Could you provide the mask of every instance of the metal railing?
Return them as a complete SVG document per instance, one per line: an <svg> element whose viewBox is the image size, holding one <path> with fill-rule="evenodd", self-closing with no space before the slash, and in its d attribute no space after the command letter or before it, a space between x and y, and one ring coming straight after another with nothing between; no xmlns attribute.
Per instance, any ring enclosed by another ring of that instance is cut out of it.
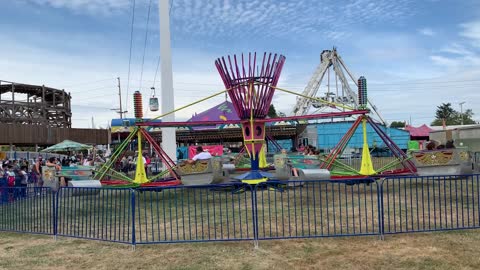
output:
<svg viewBox="0 0 480 270"><path fill-rule="evenodd" d="M465 176L450 176L386 178L382 183L382 197L383 227L386 234L390 234L408 232L418 232L475 228L480 228L480 194L479 175L467 175Z"/></svg>
<svg viewBox="0 0 480 270"><path fill-rule="evenodd" d="M369 184L348 185L325 181L301 181L303 182L269 183L255 186L259 239L303 238L316 237L325 237L355 235L372 235L379 234L378 187L377 183Z"/></svg>
<svg viewBox="0 0 480 270"><path fill-rule="evenodd" d="M172 187L163 189L153 188L143 188L135 190L134 194L135 200L135 232L137 244L179 242L222 241L245 240L254 240L252 194L251 186L245 185L208 185L206 186Z"/></svg>
<svg viewBox="0 0 480 270"><path fill-rule="evenodd" d="M459 176L412 177L394 177L377 180L369 179L336 182L327 180L307 181L268 182L254 186L238 183L218 185L128 189L104 188L62 188L56 193L46 188L30 188L0 187L0 230L46 234L132 244L253 240L280 239L372 235L384 236L388 234L480 228L480 174Z"/></svg>
<svg viewBox="0 0 480 270"><path fill-rule="evenodd" d="M56 195L47 188L40 188L4 187L0 187L0 231L11 231L53 235L55 232L55 207L56 209L55 199Z"/></svg>
<svg viewBox="0 0 480 270"><path fill-rule="evenodd" d="M56 199L57 204L56 211L56 217L57 235L108 241L124 243L131 243L133 227L132 196L133 191L129 189L99 188L61 188L57 194Z"/></svg>

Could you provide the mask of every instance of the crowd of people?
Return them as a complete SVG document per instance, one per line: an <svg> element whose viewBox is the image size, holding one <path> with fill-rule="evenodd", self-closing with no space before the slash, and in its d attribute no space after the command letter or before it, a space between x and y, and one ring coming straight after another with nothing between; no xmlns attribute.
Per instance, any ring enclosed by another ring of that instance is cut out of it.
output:
<svg viewBox="0 0 480 270"><path fill-rule="evenodd" d="M117 164L117 170L122 172L128 175L130 172L135 171L137 162L137 157L129 156L123 156ZM146 153L142 153L143 165L144 163L146 175L147 174L148 175L152 173L152 166L153 158L151 157Z"/></svg>
<svg viewBox="0 0 480 270"><path fill-rule="evenodd" d="M73 167L81 165L86 166L93 166L96 161L100 162L104 161L102 157L98 156L94 158L90 156L83 157L82 155L67 157L66 155L63 158L51 157L45 160L41 155L34 160L28 160L24 158L18 159L10 159L0 160L1 164L0 169L0 201L10 201L16 198L27 196L27 187L33 187L36 194L40 194L44 183L42 176L43 166L54 167L56 171L62 170L62 167ZM66 186L66 179L60 177L60 186ZM16 188L14 189L8 189L8 191L4 188Z"/></svg>
<svg viewBox="0 0 480 270"><path fill-rule="evenodd" d="M454 140L448 140L445 145L439 143L433 140L426 144L426 149L429 150L433 150L450 149L455 148L454 144Z"/></svg>

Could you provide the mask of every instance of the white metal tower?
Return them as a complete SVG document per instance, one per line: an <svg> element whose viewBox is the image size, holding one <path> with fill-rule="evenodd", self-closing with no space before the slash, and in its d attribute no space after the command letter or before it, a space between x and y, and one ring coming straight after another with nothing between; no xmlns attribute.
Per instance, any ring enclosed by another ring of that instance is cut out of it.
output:
<svg viewBox="0 0 480 270"><path fill-rule="evenodd" d="M169 0L159 0L159 14L160 36L160 55L161 77L161 94L162 114L170 112L174 110L174 101L173 78L172 69L171 46L170 28L169 5ZM162 147L170 158L176 161L176 135L175 128L167 127L169 128L162 128ZM172 114L162 118L162 121L174 121L176 117Z"/></svg>

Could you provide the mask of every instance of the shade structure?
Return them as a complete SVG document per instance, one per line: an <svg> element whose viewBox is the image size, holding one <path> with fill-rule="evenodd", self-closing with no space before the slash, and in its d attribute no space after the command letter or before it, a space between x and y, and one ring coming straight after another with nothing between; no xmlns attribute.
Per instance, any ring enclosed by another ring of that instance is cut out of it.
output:
<svg viewBox="0 0 480 270"><path fill-rule="evenodd" d="M194 115L186 122L195 122L216 121L231 121L240 120L234 108L232 103L228 101L225 101L221 103L200 113ZM213 129L218 128L223 124L216 124L218 125L200 126L194 126L190 128L194 130Z"/></svg>
<svg viewBox="0 0 480 270"><path fill-rule="evenodd" d="M45 149L41 150L41 152L61 152L72 151L85 150L93 148L93 146L88 145L69 140L65 140L55 145L49 147Z"/></svg>

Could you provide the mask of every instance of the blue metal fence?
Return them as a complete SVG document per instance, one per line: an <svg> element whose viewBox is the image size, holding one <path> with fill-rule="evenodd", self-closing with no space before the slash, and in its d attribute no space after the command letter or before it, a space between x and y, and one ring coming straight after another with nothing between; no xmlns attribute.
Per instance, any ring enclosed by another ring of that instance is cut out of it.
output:
<svg viewBox="0 0 480 270"><path fill-rule="evenodd" d="M137 244L178 242L223 241L246 240L254 240L252 196L251 186L245 185L207 185L205 186L187 186L163 188L143 188L135 190L135 231Z"/></svg>
<svg viewBox="0 0 480 270"><path fill-rule="evenodd" d="M383 207L382 211L384 215L383 225L386 234L409 232L430 231L475 228L480 228L480 194L479 175L468 175L466 176L446 176L424 177L402 177L390 178L383 180L382 186L383 202Z"/></svg>
<svg viewBox="0 0 480 270"><path fill-rule="evenodd" d="M297 238L343 236L352 235L372 235L379 234L379 213L378 209L379 200L378 185L374 183L369 185L363 184L349 185L327 181L297 181L293 182L277 183L272 182L256 186L257 211L259 239Z"/></svg>
<svg viewBox="0 0 480 270"><path fill-rule="evenodd" d="M30 188L8 187L0 187L0 231L6 231L25 232L43 234L54 234L54 230L55 218L54 214L55 208L55 194L46 188Z"/></svg>
<svg viewBox="0 0 480 270"><path fill-rule="evenodd" d="M132 219L132 203L131 199L133 191L129 189L97 188L61 188L57 195L56 219L57 235L61 236L65 236L125 243L132 243L133 224Z"/></svg>
<svg viewBox="0 0 480 270"><path fill-rule="evenodd" d="M56 194L46 188L22 188L0 187L0 230L35 233L100 240L132 244L253 240L373 235L476 228L480 228L480 175L413 177L393 177L365 183L343 181L339 182L324 180L312 181L269 182L253 186L237 183L225 185L190 186L155 188L123 189L107 188L61 188Z"/></svg>

